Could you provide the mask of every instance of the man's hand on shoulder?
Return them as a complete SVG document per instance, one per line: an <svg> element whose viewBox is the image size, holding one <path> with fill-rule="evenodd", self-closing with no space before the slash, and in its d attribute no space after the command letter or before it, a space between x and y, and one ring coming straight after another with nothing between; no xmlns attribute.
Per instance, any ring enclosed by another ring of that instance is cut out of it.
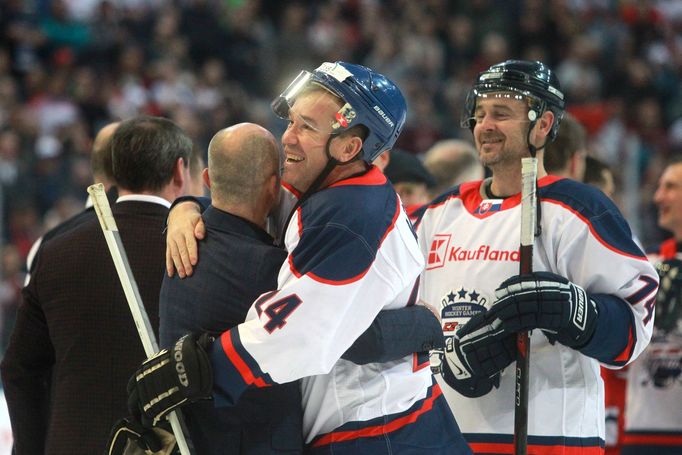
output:
<svg viewBox="0 0 682 455"><path fill-rule="evenodd" d="M168 276L172 277L176 269L180 279L193 274L193 266L197 264L198 258L198 240L205 238L205 227L198 204L191 201L185 201L174 206L168 216L168 221L166 243L166 264Z"/></svg>

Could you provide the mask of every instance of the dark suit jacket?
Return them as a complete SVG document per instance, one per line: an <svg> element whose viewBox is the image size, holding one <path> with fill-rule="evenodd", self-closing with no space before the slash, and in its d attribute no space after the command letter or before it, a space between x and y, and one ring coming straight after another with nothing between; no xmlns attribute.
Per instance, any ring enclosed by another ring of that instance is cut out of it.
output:
<svg viewBox="0 0 682 455"><path fill-rule="evenodd" d="M38 252L46 242L54 238L65 233L91 219L96 219L96 214L93 206L90 206L49 230L40 238L41 243L38 249ZM106 193L108 201L112 206L118 198L118 192L116 187L111 187L109 191ZM30 262L28 269L29 273L33 273L35 266L35 259Z"/></svg>
<svg viewBox="0 0 682 455"><path fill-rule="evenodd" d="M168 347L183 334L210 332L221 333L242 322L252 304L262 293L276 289L278 272L286 257L286 251L273 246L271 237L259 227L241 218L219 210L211 206L203 213L207 234L205 240L199 243L199 261L192 276L181 280L175 276L171 279L164 278L160 300L160 324L161 346ZM234 408L216 408L208 401L195 403L184 408L187 426L198 453L202 455L235 454L293 454L302 451L301 395L298 382L246 391Z"/></svg>
<svg viewBox="0 0 682 455"><path fill-rule="evenodd" d="M146 358L97 218L93 218L44 244L36 258L35 271L24 293L11 341L0 368L7 399L17 455L61 454L90 455L103 453L111 426L120 418L128 414L126 402L127 379ZM164 271L165 243L162 235L168 209L155 203L129 201L116 204L112 208L139 290L154 330L158 329L158 296Z"/></svg>

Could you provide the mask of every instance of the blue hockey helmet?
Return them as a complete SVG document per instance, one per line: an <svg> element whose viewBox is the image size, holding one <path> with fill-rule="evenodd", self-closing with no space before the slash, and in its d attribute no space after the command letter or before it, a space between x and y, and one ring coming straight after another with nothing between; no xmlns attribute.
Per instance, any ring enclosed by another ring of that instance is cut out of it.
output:
<svg viewBox="0 0 682 455"><path fill-rule="evenodd" d="M312 72L302 71L289 85L285 91L272 102L272 109L279 117L287 119L297 96L303 93L313 84L320 86L339 98L344 104L337 112L329 127L329 134L338 134L357 125L363 125L369 133L363 142L362 159L370 163L383 152L392 148L404 126L407 108L405 99L397 85L384 76L364 66L339 61L333 63L325 62Z"/></svg>
<svg viewBox="0 0 682 455"><path fill-rule="evenodd" d="M527 99L529 103L528 119L533 122L548 110L554 113L555 119L548 140L553 140L556 136L565 108L565 100L556 74L542 62L521 60L508 60L494 65L479 74L472 88L467 95L461 125L466 128L473 129L475 122L474 116L477 98L494 94L507 93L523 99Z"/></svg>

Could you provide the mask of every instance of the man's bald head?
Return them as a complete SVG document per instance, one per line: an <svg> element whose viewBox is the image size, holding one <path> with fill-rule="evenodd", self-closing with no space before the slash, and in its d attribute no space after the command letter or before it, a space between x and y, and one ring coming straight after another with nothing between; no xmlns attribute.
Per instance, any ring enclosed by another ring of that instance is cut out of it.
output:
<svg viewBox="0 0 682 455"><path fill-rule="evenodd" d="M250 123L241 123L222 130L215 134L209 145L208 154L208 169L211 186L211 195L215 202L228 205L255 204L260 198L263 186L269 178L276 174L279 180L282 157L276 139L268 130L258 125Z"/></svg>
<svg viewBox="0 0 682 455"><path fill-rule="evenodd" d="M91 157L91 168L93 175L94 183L102 183L107 188L116 183L113 175L111 138L121 122L114 122L106 125L98 131L93 142Z"/></svg>
<svg viewBox="0 0 682 455"><path fill-rule="evenodd" d="M435 144L426 152L424 160L424 165L435 178L438 184L432 190L432 196L437 196L454 185L468 181L481 179L484 175L484 169L479 161L477 152L473 145L467 141L454 139L441 140Z"/></svg>

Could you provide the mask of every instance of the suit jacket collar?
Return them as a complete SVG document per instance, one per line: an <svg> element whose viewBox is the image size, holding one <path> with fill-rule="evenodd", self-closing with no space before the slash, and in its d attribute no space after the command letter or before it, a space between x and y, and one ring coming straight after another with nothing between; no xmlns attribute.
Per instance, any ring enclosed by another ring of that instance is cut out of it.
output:
<svg viewBox="0 0 682 455"><path fill-rule="evenodd" d="M211 205L206 209L202 215L207 228L212 228L220 231L234 233L256 239L264 243L273 244L273 238L261 227L243 218L221 210Z"/></svg>
<svg viewBox="0 0 682 455"><path fill-rule="evenodd" d="M140 215L160 215L164 217L168 215L169 209L162 205L157 203L144 201L122 201L112 205L112 213L130 213Z"/></svg>
<svg viewBox="0 0 682 455"><path fill-rule="evenodd" d="M130 194L128 195L123 195L118 197L117 202L134 201L141 201L155 203L162 205L170 209L172 203L158 196L145 194Z"/></svg>

